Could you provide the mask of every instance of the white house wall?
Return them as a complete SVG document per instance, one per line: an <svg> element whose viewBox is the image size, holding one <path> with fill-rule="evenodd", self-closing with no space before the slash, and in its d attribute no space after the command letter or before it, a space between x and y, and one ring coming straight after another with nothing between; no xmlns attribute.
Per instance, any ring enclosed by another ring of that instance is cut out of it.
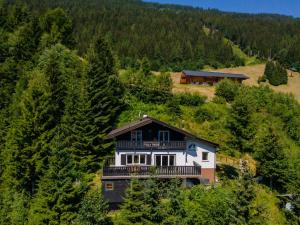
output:
<svg viewBox="0 0 300 225"><path fill-rule="evenodd" d="M133 151L127 150L119 150L115 152L115 166L121 166L121 154L151 154L151 164L154 165L155 155L158 154L171 154L175 155L176 159L176 166L190 166L199 165L203 168L216 168L216 159L215 155L216 149L212 146L199 141L200 140L188 140L187 143L187 147L186 151L178 150L174 150L170 151L166 150L154 150L150 151L140 150ZM202 152L208 152L208 160L203 162L202 157ZM189 148L193 143L195 146L195 151L190 148Z"/></svg>

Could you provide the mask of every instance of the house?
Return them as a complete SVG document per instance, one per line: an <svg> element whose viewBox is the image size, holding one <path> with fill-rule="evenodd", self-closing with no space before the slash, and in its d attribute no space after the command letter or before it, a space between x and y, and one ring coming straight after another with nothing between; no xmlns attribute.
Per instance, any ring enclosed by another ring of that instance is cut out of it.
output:
<svg viewBox="0 0 300 225"><path fill-rule="evenodd" d="M209 184L215 182L216 158L216 152L218 144L209 141L195 136L190 133L148 116L144 116L142 119L110 132L106 138L116 140L116 149L114 157L106 163L103 168L102 185L104 196L107 201L111 203L118 203L122 202L122 197L132 178L145 179L154 177L165 180L176 178L182 179L187 186L199 183Z"/></svg>
<svg viewBox="0 0 300 225"><path fill-rule="evenodd" d="M202 84L213 85L226 78L237 82L241 83L245 80L250 78L245 75L241 74L222 73L218 72L196 71L183 70L181 76L180 83L183 84Z"/></svg>

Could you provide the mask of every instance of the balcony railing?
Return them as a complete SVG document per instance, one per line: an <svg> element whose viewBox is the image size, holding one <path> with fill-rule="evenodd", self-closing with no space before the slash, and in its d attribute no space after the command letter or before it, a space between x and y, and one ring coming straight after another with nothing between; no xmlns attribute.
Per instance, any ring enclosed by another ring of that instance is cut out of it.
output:
<svg viewBox="0 0 300 225"><path fill-rule="evenodd" d="M127 150L136 149L166 149L181 150L185 150L186 148L186 141L171 141L167 142L151 141L134 142L132 141L117 141L116 145L117 149Z"/></svg>
<svg viewBox="0 0 300 225"><path fill-rule="evenodd" d="M144 176L165 176L170 177L175 176L173 177L179 176L177 177L184 176L200 176L201 174L201 167L199 166L163 166L159 167L151 166L116 166L118 167L111 166L107 166L103 168L103 176L118 177L126 176L127 177L132 177L137 176L135 177Z"/></svg>

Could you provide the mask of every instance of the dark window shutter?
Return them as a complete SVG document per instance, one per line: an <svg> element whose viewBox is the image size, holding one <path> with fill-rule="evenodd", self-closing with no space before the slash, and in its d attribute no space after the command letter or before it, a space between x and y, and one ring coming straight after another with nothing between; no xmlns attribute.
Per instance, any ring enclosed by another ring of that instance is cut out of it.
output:
<svg viewBox="0 0 300 225"><path fill-rule="evenodd" d="M151 165L151 155L147 155L147 165Z"/></svg>
<svg viewBox="0 0 300 225"><path fill-rule="evenodd" d="M127 155L123 154L121 156L121 165L126 165L126 156Z"/></svg>

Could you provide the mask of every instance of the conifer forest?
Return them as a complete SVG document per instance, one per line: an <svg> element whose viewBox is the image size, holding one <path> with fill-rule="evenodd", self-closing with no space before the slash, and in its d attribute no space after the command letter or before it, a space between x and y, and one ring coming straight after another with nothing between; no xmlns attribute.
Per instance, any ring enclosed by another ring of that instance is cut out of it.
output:
<svg viewBox="0 0 300 225"><path fill-rule="evenodd" d="M245 59L233 51L236 45L249 57L255 57L260 62L266 63L266 70L260 79L274 86L288 84L287 68L300 72L300 20L292 17L267 14L254 15L250 14L232 13L181 6L146 3L139 0L0 0L0 225L65 225L69 224L88 225L128 224L198 225L300 225L300 104L293 95L276 92L266 85L247 86L225 79L217 84L214 97L210 99L201 94L172 92L173 82L170 73L187 69L194 70L226 68L244 66ZM183 186L181 180L175 178L166 183L155 177L143 180L132 179L122 202L117 209L112 209L102 194L101 179L105 160L114 155L115 143L105 137L111 130L138 119L142 114L146 114L219 144L217 154L237 159L247 158L247 163L241 171L228 166L218 166L217 171L218 182L213 185L197 185L188 188Z"/></svg>

